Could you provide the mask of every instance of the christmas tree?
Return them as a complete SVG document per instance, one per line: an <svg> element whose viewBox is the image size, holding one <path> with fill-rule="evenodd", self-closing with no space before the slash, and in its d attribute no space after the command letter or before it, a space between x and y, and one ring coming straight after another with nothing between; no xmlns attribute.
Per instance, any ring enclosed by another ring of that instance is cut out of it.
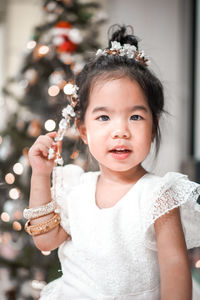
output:
<svg viewBox="0 0 200 300"><path fill-rule="evenodd" d="M28 160L28 150L38 136L57 129L56 124L60 120L61 112L67 103L67 96L65 92L65 87L74 77L99 47L97 40L100 23L105 22L105 15L98 3L94 2L73 0L46 0L42 6L44 13L44 22L35 28L33 33L27 44L26 52L21 69L15 78L9 78L3 90L6 99L12 99L15 103L16 109L15 113L10 113L7 123L0 134L0 209L1 213L0 224L0 278L5 278L4 293L11 299L34 299L38 297L41 287L48 281L60 276L56 250L52 253L41 253L34 245L32 239L24 230L25 221L22 214L23 210L28 204L31 171ZM80 144L75 128L71 128L63 142L63 150L62 155L65 163L76 163L87 169L87 156L82 144Z"/></svg>

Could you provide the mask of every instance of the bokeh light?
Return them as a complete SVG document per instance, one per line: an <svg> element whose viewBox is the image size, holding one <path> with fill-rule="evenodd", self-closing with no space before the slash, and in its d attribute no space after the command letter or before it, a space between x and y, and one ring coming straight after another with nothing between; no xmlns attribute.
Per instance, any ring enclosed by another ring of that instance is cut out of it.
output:
<svg viewBox="0 0 200 300"><path fill-rule="evenodd" d="M13 229L17 231L20 231L22 229L22 225L17 221L14 221L13 224Z"/></svg>
<svg viewBox="0 0 200 300"><path fill-rule="evenodd" d="M46 282L45 281L33 280L31 284L32 288L35 290L42 290L46 284Z"/></svg>
<svg viewBox="0 0 200 300"><path fill-rule="evenodd" d="M50 86L48 90L48 94L53 97L58 95L60 91L60 89L57 85L53 85L51 86Z"/></svg>
<svg viewBox="0 0 200 300"><path fill-rule="evenodd" d="M6 183L9 184L13 184L15 180L15 176L11 173L7 173L9 174L6 174L5 179Z"/></svg>
<svg viewBox="0 0 200 300"><path fill-rule="evenodd" d="M200 260L198 260L195 264L196 269L197 268L200 268Z"/></svg>
<svg viewBox="0 0 200 300"><path fill-rule="evenodd" d="M8 213L6 212L2 212L1 216L1 220L5 222L9 222L10 221L10 217Z"/></svg>
<svg viewBox="0 0 200 300"><path fill-rule="evenodd" d="M45 45L42 45L39 49L39 54L42 55L46 55L49 51L49 47Z"/></svg>
<svg viewBox="0 0 200 300"><path fill-rule="evenodd" d="M17 163L13 166L13 170L17 175L21 175L23 173L23 169L24 169L22 164L21 163Z"/></svg>
<svg viewBox="0 0 200 300"><path fill-rule="evenodd" d="M51 253L51 251L41 251L42 254L46 256L50 255Z"/></svg>
<svg viewBox="0 0 200 300"><path fill-rule="evenodd" d="M74 87L71 83L67 83L64 87L63 90L66 95L70 95L73 91Z"/></svg>
<svg viewBox="0 0 200 300"><path fill-rule="evenodd" d="M51 131L55 129L56 125L55 121L50 119L46 121L44 125L46 130L49 131Z"/></svg>
<svg viewBox="0 0 200 300"><path fill-rule="evenodd" d="M2 138L0 135L0 144L1 144L3 139Z"/></svg>
<svg viewBox="0 0 200 300"><path fill-rule="evenodd" d="M35 48L36 44L36 41L32 40L27 43L27 47L29 50L33 50L31 49Z"/></svg>
<svg viewBox="0 0 200 300"><path fill-rule="evenodd" d="M16 188L12 188L9 192L9 194L10 198L14 200L18 199L20 195L20 191Z"/></svg>

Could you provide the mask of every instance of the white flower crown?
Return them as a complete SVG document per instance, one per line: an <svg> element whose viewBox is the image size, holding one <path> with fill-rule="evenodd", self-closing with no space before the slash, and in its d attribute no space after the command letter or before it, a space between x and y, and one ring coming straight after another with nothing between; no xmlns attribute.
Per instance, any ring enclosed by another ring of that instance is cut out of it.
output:
<svg viewBox="0 0 200 300"><path fill-rule="evenodd" d="M134 45L126 44L122 45L118 42L116 41L112 41L111 44L111 48L102 50L103 49L98 49L96 53L97 56L105 55L113 55L126 56L131 59L134 59L141 63L145 66L148 66L150 62L147 56L145 56L144 51L138 51Z"/></svg>

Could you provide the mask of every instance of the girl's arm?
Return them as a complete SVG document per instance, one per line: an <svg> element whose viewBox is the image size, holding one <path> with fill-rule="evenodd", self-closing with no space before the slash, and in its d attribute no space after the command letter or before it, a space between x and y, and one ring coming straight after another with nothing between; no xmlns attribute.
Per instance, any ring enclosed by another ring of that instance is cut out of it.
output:
<svg viewBox="0 0 200 300"><path fill-rule="evenodd" d="M161 283L161 300L192 300L192 279L190 269L189 262L185 240L180 217L179 208L175 208L167 214L164 215L157 220L156 220L154 225L156 234L158 253L158 257L160 269Z"/></svg>
<svg viewBox="0 0 200 300"><path fill-rule="evenodd" d="M36 174L32 173L31 184L31 189L30 196L29 207L35 207L40 206L46 204L51 201L50 182L50 177ZM48 232L37 236L33 236L33 239L36 246L42 251L47 251L56 249L58 246L62 244L65 240L69 238L69 236L60 225L59 225L55 227L55 228ZM40 217L36 219L31 220L31 225L39 224L44 222L52 218L54 214L52 213L46 216Z"/></svg>
<svg viewBox="0 0 200 300"><path fill-rule="evenodd" d="M37 207L49 203L51 200L50 181L50 177L54 164L54 160L48 160L48 149L53 146L57 147L52 139L56 136L56 132L52 132L44 136L40 136L29 150L29 159L32 169L31 186L30 193L29 208ZM69 236L63 229L59 224L55 228L48 232L34 237L33 238L36 245L40 250L45 251L56 249L59 245L65 241ZM31 219L30 223L33 225L43 223L50 219L54 216L54 212L45 216L34 219Z"/></svg>

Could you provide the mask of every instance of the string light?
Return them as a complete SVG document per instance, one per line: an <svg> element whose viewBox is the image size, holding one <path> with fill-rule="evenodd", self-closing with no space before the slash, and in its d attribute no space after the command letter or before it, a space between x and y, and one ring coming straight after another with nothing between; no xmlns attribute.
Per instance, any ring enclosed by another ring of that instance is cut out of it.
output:
<svg viewBox="0 0 200 300"><path fill-rule="evenodd" d="M15 180L15 176L11 173L7 173L9 174L6 174L5 179L6 183L9 184L13 184Z"/></svg>
<svg viewBox="0 0 200 300"><path fill-rule="evenodd" d="M40 47L38 53L39 51L39 54L43 56L44 55L46 55L49 51L49 47L45 45L44 45Z"/></svg>
<svg viewBox="0 0 200 300"><path fill-rule="evenodd" d="M195 264L196 269L197 268L200 268L200 260L198 260Z"/></svg>
<svg viewBox="0 0 200 300"><path fill-rule="evenodd" d="M3 139L2 138L0 135L0 144L1 144Z"/></svg>
<svg viewBox="0 0 200 300"><path fill-rule="evenodd" d="M47 131L51 131L55 129L56 125L55 121L50 119L46 121L44 125L44 126Z"/></svg>
<svg viewBox="0 0 200 300"><path fill-rule="evenodd" d="M22 229L22 225L17 221L14 221L13 224L13 229L17 231L20 231Z"/></svg>
<svg viewBox="0 0 200 300"><path fill-rule="evenodd" d="M10 217L8 213L7 212L3 212L1 215L1 220L5 222L9 222L10 221Z"/></svg>
<svg viewBox="0 0 200 300"><path fill-rule="evenodd" d="M21 163L17 163L13 166L13 170L17 175L21 175L23 173L23 169L24 169L22 164Z"/></svg>
<svg viewBox="0 0 200 300"><path fill-rule="evenodd" d="M20 191L16 188L12 188L9 192L9 194L10 198L14 200L18 199L20 195Z"/></svg>
<svg viewBox="0 0 200 300"><path fill-rule="evenodd" d="M57 85L53 85L51 86L50 86L48 90L48 94L53 97L53 96L57 96L59 94L60 90L60 89Z"/></svg>
<svg viewBox="0 0 200 300"><path fill-rule="evenodd" d="M45 256L47 256L51 254L51 251L41 251L41 253Z"/></svg>
<svg viewBox="0 0 200 300"><path fill-rule="evenodd" d="M36 41L32 40L27 43L27 47L29 50L33 50L31 49L35 48L36 44Z"/></svg>

